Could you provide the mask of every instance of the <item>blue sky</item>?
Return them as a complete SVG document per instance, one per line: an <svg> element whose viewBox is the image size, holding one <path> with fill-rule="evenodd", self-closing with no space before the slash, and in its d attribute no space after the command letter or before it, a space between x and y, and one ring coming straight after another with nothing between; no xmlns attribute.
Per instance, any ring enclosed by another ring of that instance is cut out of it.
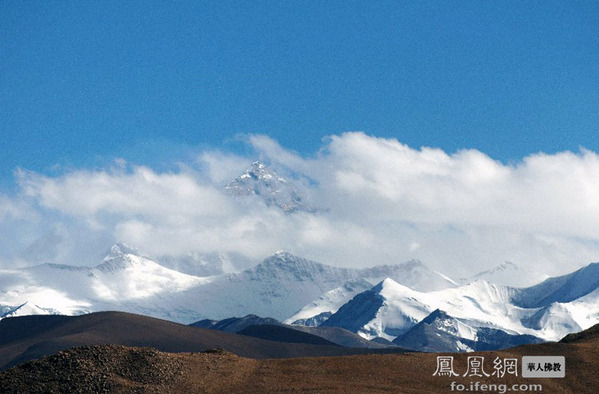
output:
<svg viewBox="0 0 599 394"><path fill-rule="evenodd" d="M436 146L450 153L463 148L474 148L506 163L536 152L578 151L579 146L598 151L599 99L599 6L598 2L514 1L488 2L474 1L444 2L259 1L105 2L100 1L0 2L0 184L4 190L15 183L13 171L18 167L48 174L62 169L101 166L118 157L158 169L208 146L233 151L244 150L235 135L264 133L289 149L309 156L322 147L323 136L358 130L374 136L394 138L414 148Z"/></svg>
<svg viewBox="0 0 599 394"><path fill-rule="evenodd" d="M448 275L467 275L510 261L541 273L562 274L599 259L599 138L599 2L555 1L247 1L108 2L104 1L0 1L0 266L25 266L43 262L96 265L114 242L124 242L152 257L228 252L255 263L280 249L308 258L340 266L362 266L418 259ZM285 215L260 203L234 200L221 187L242 172L258 157L286 176L292 173L309 200L322 209L316 214Z"/></svg>

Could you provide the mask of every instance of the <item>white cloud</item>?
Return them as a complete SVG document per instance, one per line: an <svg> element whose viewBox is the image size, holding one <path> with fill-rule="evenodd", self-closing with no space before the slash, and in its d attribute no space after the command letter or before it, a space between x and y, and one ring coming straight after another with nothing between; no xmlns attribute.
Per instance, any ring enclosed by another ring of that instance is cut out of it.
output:
<svg viewBox="0 0 599 394"><path fill-rule="evenodd" d="M12 199L8 196L0 194L0 223L11 220L16 220L31 216L33 213L28 209L27 205L24 201Z"/></svg>
<svg viewBox="0 0 599 394"><path fill-rule="evenodd" d="M205 151L200 154L197 159L200 169L208 179L216 185L224 185L242 173L248 166L248 159L229 153L218 151Z"/></svg>
<svg viewBox="0 0 599 394"><path fill-rule="evenodd" d="M29 229L28 242L22 241L22 249L51 242L71 244L56 249L55 258L73 263L66 255L79 255L107 240L126 242L149 254L183 254L191 252L237 252L254 259L262 258L279 249L331 264L353 266L399 262L418 257L432 267L446 273L466 274L489 268L506 260L547 270L556 275L598 259L599 253L599 155L590 151L532 155L515 164L505 165L476 150L465 150L452 154L433 148L413 149L393 139L374 138L358 131L329 137L317 156L306 158L285 149L265 135L248 136L248 142L260 157L287 171L315 180L316 184L303 183L315 205L329 208L316 215L304 214L286 215L253 200L238 202L222 193L222 184L242 172L253 159L218 151L202 151L197 162L176 172L160 173L146 167L121 165L103 170L79 170L54 177L23 171L18 176L22 193L13 197L1 196L0 223L15 219L25 204L38 215L37 221L24 219L18 230ZM36 226L47 227L49 221L55 224L32 239ZM199 163L200 173L188 169Z"/></svg>
<svg viewBox="0 0 599 394"><path fill-rule="evenodd" d="M20 172L19 181L25 195L37 199L42 206L74 216L92 218L101 213L133 217L138 215L166 222L179 222L194 219L198 217L216 217L229 214L232 207L215 187L201 184L191 175L183 173L169 173L159 174L146 167L134 167L131 172L121 171L80 171L69 173L57 178L53 178L29 172Z"/></svg>
<svg viewBox="0 0 599 394"><path fill-rule="evenodd" d="M572 236L593 237L599 229L599 210L596 203L599 192L598 174L599 164L597 155L589 151L576 154L569 152L552 155L535 155L514 166L506 166L475 150L465 150L450 156L437 149L414 150L393 140L376 139L360 133L352 133L333 138L329 148L330 154L322 159L326 171L321 172L321 184L327 184L327 196L332 202L340 195L347 204L337 205L339 209L356 211L360 207L372 217L427 223L510 227ZM581 224L581 215L589 220Z"/></svg>
<svg viewBox="0 0 599 394"><path fill-rule="evenodd" d="M305 160L296 153L283 148L276 141L265 135L249 135L247 138L248 142L258 155L258 159L265 161L272 161L279 164L296 171L304 171Z"/></svg>

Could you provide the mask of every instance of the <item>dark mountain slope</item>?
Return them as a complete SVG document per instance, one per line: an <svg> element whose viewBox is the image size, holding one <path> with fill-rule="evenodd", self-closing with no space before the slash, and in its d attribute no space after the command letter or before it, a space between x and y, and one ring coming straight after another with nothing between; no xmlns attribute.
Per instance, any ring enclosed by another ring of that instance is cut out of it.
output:
<svg viewBox="0 0 599 394"><path fill-rule="evenodd" d="M7 334L0 347L0 369L4 369L23 362L56 353L61 350L79 346L114 344L139 347L152 347L165 352L198 352L213 348L222 348L241 356L253 358L273 358L346 355L371 353L376 351L387 352L400 352L400 349L384 349L378 350L345 348L337 346L315 345L300 343L289 343L269 341L220 331L187 326L163 320L121 312L99 312L86 315L69 317L37 316L8 318L0 321L0 334ZM46 327L41 329L30 327Z"/></svg>
<svg viewBox="0 0 599 394"><path fill-rule="evenodd" d="M338 346L338 345L319 336L304 332L280 325L265 324L248 326L237 333L241 335L254 337L273 341L291 343L304 343L318 345Z"/></svg>

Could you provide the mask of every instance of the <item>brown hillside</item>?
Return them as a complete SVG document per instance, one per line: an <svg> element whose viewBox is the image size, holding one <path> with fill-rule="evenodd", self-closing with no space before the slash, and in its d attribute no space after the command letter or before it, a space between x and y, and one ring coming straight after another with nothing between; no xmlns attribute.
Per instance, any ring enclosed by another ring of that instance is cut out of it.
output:
<svg viewBox="0 0 599 394"><path fill-rule="evenodd" d="M248 359L225 352L167 354L153 349L116 346L100 346L77 348L30 362L0 373L0 385L4 392L114 392L183 393L198 392L231 393L298 392L338 393L449 393L451 380L467 385L477 379L484 384L541 384L544 393L596 393L599 386L599 375L595 372L599 364L599 344L597 340L581 343L556 343L524 346L506 351L486 352L471 354L453 354L455 371L461 374L466 370L467 356L480 355L485 357L485 370L491 373L494 357L519 357L527 355L562 355L566 357L566 377L562 379L529 379L511 376L502 378L442 377L434 376L437 355L420 353L279 359Z"/></svg>

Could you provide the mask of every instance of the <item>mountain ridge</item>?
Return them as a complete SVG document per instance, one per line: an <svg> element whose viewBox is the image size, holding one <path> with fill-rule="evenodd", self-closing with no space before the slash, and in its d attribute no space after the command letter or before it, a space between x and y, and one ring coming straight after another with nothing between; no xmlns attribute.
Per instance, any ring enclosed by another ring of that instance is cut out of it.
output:
<svg viewBox="0 0 599 394"><path fill-rule="evenodd" d="M317 210L309 205L299 187L276 173L274 170L259 161L254 161L245 172L224 186L224 190L231 196L238 198L258 197L268 206L273 206L277 207L287 214L291 214L300 212L315 213Z"/></svg>

